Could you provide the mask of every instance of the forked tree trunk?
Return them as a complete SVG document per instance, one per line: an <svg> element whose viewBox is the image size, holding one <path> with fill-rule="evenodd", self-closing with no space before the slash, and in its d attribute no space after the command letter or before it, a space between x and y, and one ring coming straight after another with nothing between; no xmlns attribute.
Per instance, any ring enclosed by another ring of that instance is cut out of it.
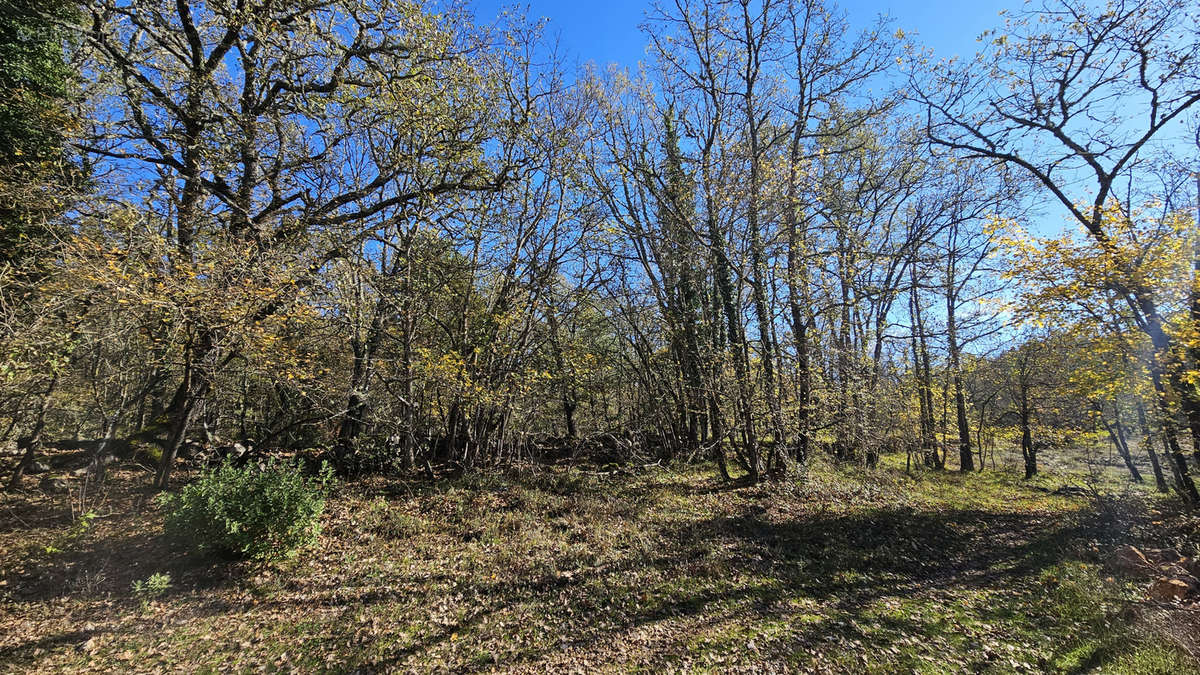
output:
<svg viewBox="0 0 1200 675"><path fill-rule="evenodd" d="M1175 479L1176 490L1187 503L1193 505L1200 504L1200 495L1189 473L1188 461L1178 441L1175 413L1171 408L1167 381L1162 365L1168 344L1159 331L1155 340L1156 352L1150 360L1150 372L1152 382L1159 405L1159 430Z"/></svg>
<svg viewBox="0 0 1200 675"><path fill-rule="evenodd" d="M956 419L959 441L960 472L970 472L974 470L970 428L967 412L960 359L960 351L957 335L956 306L952 276L947 283L947 325L949 357L952 374L955 401Z"/></svg>
<svg viewBox="0 0 1200 675"><path fill-rule="evenodd" d="M18 448L24 448L24 453L9 481L8 490L14 490L19 488L23 477L33 464L41 444L42 436L45 426L46 415L49 409L51 397L56 387L58 380L57 374L51 380L41 397L38 404L38 411L29 434L18 439Z"/></svg>
<svg viewBox="0 0 1200 675"><path fill-rule="evenodd" d="M1137 404L1138 422L1142 437L1140 443L1146 450L1149 457L1155 478L1157 490L1162 493L1169 493L1169 486L1167 482L1156 450L1153 441L1154 435L1151 430L1148 423L1145 408L1142 401L1138 400Z"/></svg>
<svg viewBox="0 0 1200 675"><path fill-rule="evenodd" d="M1131 475L1132 479L1139 484L1144 480L1132 459L1120 421L1119 414L1115 415L1111 424L1104 416L1101 403L1095 403L1094 407L1110 439Z"/></svg>
<svg viewBox="0 0 1200 675"><path fill-rule="evenodd" d="M1020 385L1019 406L1019 413L1021 432L1021 448L1024 461L1025 475L1026 480L1033 478L1038 473L1036 449L1032 439L1031 424L1031 414L1028 387L1023 380Z"/></svg>

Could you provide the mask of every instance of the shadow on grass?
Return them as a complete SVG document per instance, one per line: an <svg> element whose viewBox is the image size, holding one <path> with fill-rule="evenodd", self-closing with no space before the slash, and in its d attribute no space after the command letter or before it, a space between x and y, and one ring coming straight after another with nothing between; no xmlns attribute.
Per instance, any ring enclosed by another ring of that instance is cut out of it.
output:
<svg viewBox="0 0 1200 675"><path fill-rule="evenodd" d="M807 645L816 648L843 640L866 639L849 622L830 620L832 614L862 622L878 600L960 592L965 588L998 589L1034 577L1063 559L1066 546L1092 534L1104 524L1085 516L998 513L973 508L932 512L903 507L870 509L843 515L824 515L783 522L769 520L760 506L750 505L739 515L665 524L657 533L663 553L627 555L609 564L569 576L553 575L460 587L457 591L481 598L470 617L442 627L366 666L385 668L400 666L405 659L442 644L482 623L487 616L518 606L537 606L546 626L563 625L561 636L546 632L514 660L531 663L554 654L561 647L585 648L601 646L641 627L661 622L691 621L710 628L728 621L793 622L783 638L760 640L758 647L782 659ZM928 635L942 619L934 616L872 616L868 619L881 627L870 646L874 651L892 648L905 636ZM695 625L688 632L662 631L660 653L677 653L697 638ZM643 587L635 573L653 568L666 585L659 589ZM822 616L798 622L797 600L815 603ZM661 601L626 603L650 590L661 590ZM999 618L1008 609L999 606L987 610Z"/></svg>
<svg viewBox="0 0 1200 675"><path fill-rule="evenodd" d="M938 613L879 614L879 601L949 595L973 588L993 590L1028 581L1063 559L1070 544L1091 538L1107 524L1087 513L1014 513L976 508L935 510L898 506L857 506L847 513L809 512L787 518L771 513L768 494L740 493L723 513L696 518L655 504L659 496L720 495L730 488L715 480L679 480L668 473L625 482L572 474L531 477L508 477L364 491L369 497L423 501L456 490L460 496L427 516L439 535L451 539L458 530L477 528L478 509L519 510L537 520L554 517L586 499L600 500L593 512L605 518L643 518L650 546L619 545L595 566L573 569L553 565L577 563L543 552L545 567L490 579L450 556L426 572L393 573L381 580L352 565L327 578L295 576L296 597L263 597L261 609L297 617L316 604L338 609L329 621L316 614L285 632L292 644L309 653L336 653L346 669L383 670L410 667L427 651L478 639L481 649L496 647L505 663L537 664L564 649L603 649L645 628L640 647L644 655L743 652L752 639L764 660L789 661L805 650L823 650L866 638L853 623L870 621L880 626L870 637L870 649L879 652L900 646L902 639L930 635L946 629ZM242 567L179 554L158 537L146 534L93 542L92 548L56 557L50 569L31 572L39 578L30 600L62 595L67 573L103 561L112 574L104 584L112 594L129 599L129 584L154 572L168 572L179 590L214 590L239 583ZM37 651L85 641L89 635L74 631L39 638L0 650L0 662L26 661ZM413 634L397 638L398 631L362 638L360 611L375 608L371 614L417 625ZM238 613L240 600L215 598L190 605L188 615L199 618ZM426 533L381 538L382 544L413 554L409 539ZM458 602L459 613L433 622L432 609L443 601ZM491 624L501 616L524 641ZM1012 608L999 604L983 611L998 619ZM916 664L899 655L890 665L910 671ZM140 624L108 629L124 636L141 629ZM347 528L346 541L351 540L355 515L335 526ZM10 589L27 581L4 572ZM475 546L475 539L461 538L455 546ZM485 658L471 668L491 667Z"/></svg>
<svg viewBox="0 0 1200 675"><path fill-rule="evenodd" d="M235 585L241 576L238 564L218 557L190 555L171 547L160 535L141 534L121 537L104 536L87 545L75 546L60 553L48 553L29 560L21 568L5 570L0 577L10 591L8 602L18 615L23 613L22 606L32 608L72 597L86 602L75 610L73 625L90 624L86 629L74 629L10 644L0 648L0 663L11 665L30 664L43 652L58 647L80 647L92 637L105 634L131 636L155 630L160 624L152 615L131 617L127 613L140 602L132 590L133 581L143 580L155 573L168 573L172 585L155 600L169 600L172 596L187 592L215 590ZM128 608L116 626L112 625L113 604Z"/></svg>

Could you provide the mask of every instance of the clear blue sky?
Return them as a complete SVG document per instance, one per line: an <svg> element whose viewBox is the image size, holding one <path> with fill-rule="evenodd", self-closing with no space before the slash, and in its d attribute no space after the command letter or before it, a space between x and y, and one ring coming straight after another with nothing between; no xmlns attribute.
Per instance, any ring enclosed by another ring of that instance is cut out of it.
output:
<svg viewBox="0 0 1200 675"><path fill-rule="evenodd" d="M473 0L477 20L484 24L496 16L502 7L528 6L530 18L545 17L550 19L550 30L561 37L561 46L571 62L585 63L592 60L602 65L613 62L631 66L644 56L645 39L638 29L652 0L533 0L515 5L501 0ZM907 33L917 33L915 40L934 49L937 57L970 56L976 51L976 37L986 29L998 27L1002 21L998 15L1001 9L1022 7L1021 0L850 0L836 4L846 11L852 24L857 27L865 27L881 14L887 14L894 18L897 26Z"/></svg>

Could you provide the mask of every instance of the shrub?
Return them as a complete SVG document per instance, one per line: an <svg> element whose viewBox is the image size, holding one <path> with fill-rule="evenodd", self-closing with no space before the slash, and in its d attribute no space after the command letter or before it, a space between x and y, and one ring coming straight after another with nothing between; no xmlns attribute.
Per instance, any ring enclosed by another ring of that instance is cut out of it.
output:
<svg viewBox="0 0 1200 675"><path fill-rule="evenodd" d="M54 542L44 547L44 551L48 554L62 553L67 548L86 534L92 526L94 521L99 515L95 512L90 510L80 515L69 530L56 538Z"/></svg>
<svg viewBox="0 0 1200 675"><path fill-rule="evenodd" d="M332 480L332 470L325 464L314 478L307 476L296 466L271 461L264 467L251 466L240 468L227 462L190 483L177 495L163 498L168 509L165 526L167 535L198 551L211 551L239 557L267 560L288 557L300 549L315 543L320 531L319 517L323 510L326 489Z"/></svg>
<svg viewBox="0 0 1200 675"><path fill-rule="evenodd" d="M131 588L134 595L142 602L143 606L147 605L151 599L161 596L164 593L172 586L170 575L165 573L156 573L144 580L136 580L132 583Z"/></svg>

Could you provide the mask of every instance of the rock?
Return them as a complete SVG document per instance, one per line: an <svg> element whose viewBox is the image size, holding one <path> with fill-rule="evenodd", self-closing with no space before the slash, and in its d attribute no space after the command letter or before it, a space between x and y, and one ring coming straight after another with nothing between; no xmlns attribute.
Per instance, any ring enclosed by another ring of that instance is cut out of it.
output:
<svg viewBox="0 0 1200 675"><path fill-rule="evenodd" d="M40 474L49 472L52 468L43 462L35 461L30 466L27 471L28 474Z"/></svg>
<svg viewBox="0 0 1200 675"><path fill-rule="evenodd" d="M1131 545L1126 545L1118 549L1114 558L1114 564L1119 571L1126 574L1132 574L1144 572L1155 567L1140 550Z"/></svg>
<svg viewBox="0 0 1200 675"><path fill-rule="evenodd" d="M1161 577L1153 582L1149 589L1148 594L1151 599L1161 602L1167 602L1178 601L1185 598L1192 592L1192 586L1185 581L1180 579Z"/></svg>
<svg viewBox="0 0 1200 675"><path fill-rule="evenodd" d="M1158 565L1158 575L1171 578L1175 578L1190 582L1191 575L1187 569L1179 565L1171 564Z"/></svg>
<svg viewBox="0 0 1200 675"><path fill-rule="evenodd" d="M1145 552L1146 558L1153 562L1153 564L1158 565L1170 564L1175 563L1183 559L1183 557L1176 549L1147 549Z"/></svg>
<svg viewBox="0 0 1200 675"><path fill-rule="evenodd" d="M70 491L69 483L65 480L60 478L54 478L50 476L44 476L39 483L39 488L44 492L51 494L64 494Z"/></svg>

